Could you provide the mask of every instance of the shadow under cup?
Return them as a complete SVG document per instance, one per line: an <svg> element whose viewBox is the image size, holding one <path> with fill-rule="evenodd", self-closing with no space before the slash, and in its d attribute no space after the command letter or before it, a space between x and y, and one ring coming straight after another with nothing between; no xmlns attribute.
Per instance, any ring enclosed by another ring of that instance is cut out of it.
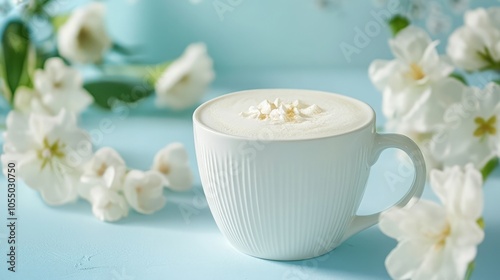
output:
<svg viewBox="0 0 500 280"><path fill-rule="evenodd" d="M365 189L371 166L383 149L391 147L401 148L409 154L416 168L416 175L412 188L396 205L403 206L414 196L420 196L425 182L425 168L421 154L416 145L406 137L394 134L380 135L375 132L375 114L369 106L357 100L349 98L353 102L358 102L371 111L371 118L363 126L341 134L311 139L287 140L273 140L272 131L264 129L256 140L224 134L209 127L200 121L200 111L211 102L217 102L218 98L199 106L193 115L195 144L198 166L202 184L211 212L219 229L231 244L241 252L260 258L278 260L297 260L315 257L329 252L350 236L376 223L378 219L378 213L367 216L355 216ZM234 94L252 94L247 91Z"/></svg>

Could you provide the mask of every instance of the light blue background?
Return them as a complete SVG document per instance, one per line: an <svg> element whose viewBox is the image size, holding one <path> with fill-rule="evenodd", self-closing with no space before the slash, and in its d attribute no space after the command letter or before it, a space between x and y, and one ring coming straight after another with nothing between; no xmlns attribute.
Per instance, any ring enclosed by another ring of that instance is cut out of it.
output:
<svg viewBox="0 0 500 280"><path fill-rule="evenodd" d="M130 109L126 117L92 108L82 116L82 125L90 131L97 129L102 119L110 119L115 127L113 133L105 134L96 147L112 146L122 154L131 168L149 169L154 154L163 146L174 141L181 141L186 145L195 175L194 190L182 194L167 192L168 202L166 207L157 213L146 216L131 212L129 217L117 223L102 223L92 216L90 206L83 201L60 207L50 207L43 203L37 193L22 184L18 185L18 273L12 274L6 271L5 254L6 228L3 224L6 217L5 188L0 191L0 279L245 279L388 279L383 260L396 243L373 227L351 238L334 251L320 258L296 262L278 262L256 259L237 252L222 238L206 205L198 176L192 136L191 109L182 112L154 109L152 98ZM109 28L114 38L127 46L137 47L143 61L159 62L177 57L190 42L206 41L217 68L217 79L204 100L232 91L254 88L306 88L342 93L366 101L377 111L377 123L383 124L380 95L372 86L366 74L368 63L376 58L391 58L387 45L388 31L384 28L349 64L338 49L341 42L352 43L355 26L363 28L371 19L370 10L379 11L368 1L343 1L339 8L319 9L314 0L246 0L220 20L210 0L194 5L186 0L106 0L110 11ZM500 170L497 169L485 186L485 203L486 238L479 248L476 271L473 279L495 279L498 274L498 260L500 256L500 204ZM365 214L380 210L395 202L405 191L412 178L408 177L391 187L385 177L399 168L393 152L386 152L373 168L360 212ZM80 1L60 0L60 10ZM472 1L474 6L497 1ZM456 27L462 23L459 15L453 20ZM423 196L435 199L428 188Z"/></svg>
<svg viewBox="0 0 500 280"><path fill-rule="evenodd" d="M134 4L124 5L125 0L108 0L108 5L111 11L118 11L110 14L110 31L117 40L129 46L137 46L147 61L160 61L173 59L182 52L186 45L192 42L203 41L207 43L210 53L214 58L217 69L232 71L243 68L276 68L280 69L301 68L367 67L374 58L391 58L386 39L391 36L388 27L379 25L381 31L369 39L369 43L347 61L339 48L342 42L354 45L355 29L365 30L365 26L375 23L372 13L388 13L388 5L377 7L370 1L355 0L351 1L331 0L325 8L320 8L317 0L220 0L224 3L239 3L223 14L222 20L214 7L214 0L204 0L195 5L187 0L174 1L156 0L130 0ZM427 3L438 3L443 9L443 13L451 18L454 27L462 25L462 15L456 14L449 10L449 0L423 1ZM389 4L393 1L400 11L407 12L408 1L388 0ZM472 7L493 5L497 1L475 0L470 2ZM441 50L445 46L447 34L442 34L436 38L441 40ZM424 20L418 20L418 24L425 25Z"/></svg>

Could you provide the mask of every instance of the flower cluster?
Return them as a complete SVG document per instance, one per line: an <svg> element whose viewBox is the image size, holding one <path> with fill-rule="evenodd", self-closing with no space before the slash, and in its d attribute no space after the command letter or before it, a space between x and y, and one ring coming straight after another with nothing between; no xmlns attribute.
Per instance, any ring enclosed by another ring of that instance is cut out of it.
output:
<svg viewBox="0 0 500 280"><path fill-rule="evenodd" d="M55 57L46 60L44 69L37 69L34 74L34 88L23 87L19 87L14 96L14 107L20 111L26 113L30 112L43 114L54 115L58 114L63 108L69 113L78 115L90 105L93 101L92 97L83 87L83 80L80 73L76 69L66 66L62 59Z"/></svg>
<svg viewBox="0 0 500 280"><path fill-rule="evenodd" d="M387 128L407 135L417 142L424 153L427 165L431 168L440 168L465 164L472 162L477 169L481 169L489 161L500 155L500 139L498 118L500 118L500 87L492 82L482 89L468 86L452 75L455 68L447 58L438 55L436 48L438 42L431 40L429 36L423 29L413 26L408 26L400 31L389 43L396 59L390 61L376 60L370 65L369 75L374 85L383 93L383 112L388 121ZM454 61L462 61L474 59L468 55L479 54L465 52L461 45L449 43L447 48L450 56L456 55ZM480 8L478 11L468 12L466 18L472 14L485 12ZM449 42L454 41L458 35L455 32Z"/></svg>
<svg viewBox="0 0 500 280"><path fill-rule="evenodd" d="M85 131L77 127L75 115L63 109L55 116L36 113L25 114L17 111L10 112L7 119L7 130L4 135L4 152L1 157L5 174L8 162L16 161L19 167L19 175L28 186L38 191L46 203L52 205L61 205L76 200L79 196L89 201L92 205L92 211L97 218L104 221L115 221L128 215L129 206L141 214L152 214L164 206L163 186L178 191L190 189L192 182L192 174L188 162L188 157L183 145L179 143L170 144L157 153L151 170L145 172L137 170L128 170L124 161L115 150L105 147L93 153L90 138Z"/></svg>
<svg viewBox="0 0 500 280"><path fill-rule="evenodd" d="M409 25L398 31L389 43L395 59L390 61L376 60L370 65L369 72L370 79L383 96L383 112L387 120L387 128L408 135L421 147L430 173L430 184L442 205L429 201L419 201L408 207L390 209L380 215L380 227L383 232L398 241L398 246L387 256L386 265L389 274L396 279L465 279L476 256L476 247L484 238L482 223L483 195L482 191L483 179L500 155L500 87L495 81L475 87L467 85L465 77L457 73L457 68L463 72L491 70L500 70L500 53L497 45L500 40L500 26L497 19L500 14L500 8L494 7L487 9L480 8L464 13L465 25L454 31L450 37L446 48L447 56L440 56L436 49L438 42L432 40L423 29Z"/></svg>
<svg viewBox="0 0 500 280"><path fill-rule="evenodd" d="M156 106L161 107L166 107L174 109L184 109L194 105L202 96L214 78L213 63L207 53L206 46L202 43L196 43L188 46L182 56L169 64L163 64L157 67L160 73L153 72L150 76L146 77L146 81L151 83L156 93ZM79 63L99 63L103 60L105 55L113 45L105 27L105 3L94 2L75 10L59 29L58 36L58 48L62 56L72 62ZM140 70L140 78L144 78L144 73L148 67ZM126 65L119 68L127 68Z"/></svg>
<svg viewBox="0 0 500 280"><path fill-rule="evenodd" d="M156 92L156 106L179 110L189 108L197 103L215 77L212 60L208 54L204 43L195 43L188 46L181 57L173 61L152 65L117 65L118 72L106 73L105 69L114 67L111 63L106 63L107 54L112 51L124 55L134 55L133 51L114 42L106 29L106 4L101 2L91 2L84 6L76 8L71 14L46 14L44 8L50 1L37 1L20 5L24 8L25 16L7 23L0 35L5 38L1 47L9 49L0 55L0 63L5 64L9 61L12 65L1 65L4 69L16 68L15 71L0 71L0 91L13 108L26 112L41 112L54 115L63 107L79 115L95 98L97 105L109 108L114 99L126 102L135 102ZM91 84L96 86L86 86L88 91L82 89L83 80L77 70L66 66L65 62L78 65L85 64L97 64L103 75L110 74L111 78L95 79ZM30 20L36 17L38 12L43 14L37 19L49 19L54 31L54 36L49 36L43 41L31 40ZM34 70L35 66L45 64L45 70ZM15 40L27 36L26 40ZM1 56L9 56L8 61Z"/></svg>
<svg viewBox="0 0 500 280"><path fill-rule="evenodd" d="M113 44L105 29L105 7L103 3L94 2L77 9L70 15L62 17L54 27L58 30L57 45L60 57L36 58L44 62L43 69L25 69L20 84L9 84L13 79L0 74L0 85L14 89L7 98L14 106L7 118L7 129L4 135L3 153L1 159L5 173L8 162L16 161L19 168L19 177L31 188L39 192L43 200L49 205L63 205L81 197L91 203L92 211L97 218L104 221L116 221L128 215L129 207L142 214L151 214L161 209L165 204L164 187L178 192L190 189L193 180L186 150L181 143L173 143L160 150L153 159L151 171L129 170L123 158L113 148L105 147L94 152L89 135L77 125L77 121L81 113L93 102L96 95L85 88L81 73L65 63L101 63ZM181 109L194 105L198 101L214 77L212 62L203 44L192 44L179 59L162 68L157 80L152 81L156 86L158 105ZM34 63L26 63L29 67L34 67ZM25 49L29 50L33 47L27 45ZM22 25L20 21L11 24ZM21 53L22 48L14 51Z"/></svg>
<svg viewBox="0 0 500 280"><path fill-rule="evenodd" d="M92 204L92 211L97 218L103 221L115 221L128 215L129 207L142 214L151 214L163 208L166 202L163 191L164 187L178 191L188 190L192 183L192 174L188 164L188 158L184 146L179 143L173 143L158 152L151 170L147 171L133 170L128 170L122 157L112 148L106 147L99 149L83 167L79 182L76 186L78 194Z"/></svg>

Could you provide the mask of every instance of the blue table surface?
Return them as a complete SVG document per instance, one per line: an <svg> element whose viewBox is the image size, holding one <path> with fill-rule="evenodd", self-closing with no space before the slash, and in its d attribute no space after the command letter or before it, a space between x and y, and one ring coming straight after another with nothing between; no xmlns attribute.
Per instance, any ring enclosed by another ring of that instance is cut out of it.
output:
<svg viewBox="0 0 500 280"><path fill-rule="evenodd" d="M174 141L180 141L186 145L195 175L194 189L185 193L165 192L168 202L165 208L152 215L143 215L130 211L129 217L116 223L102 223L92 215L90 204L81 200L58 208L45 205L37 193L22 184L18 185L17 272L7 272L6 255L7 227L0 225L0 279L222 279L385 279L389 278L384 265L385 256L397 245L395 241L382 234L377 226L359 233L325 256L303 261L285 262L257 259L238 252L228 244L218 230L207 206L198 175L193 140L191 116L194 109L178 112L154 108L152 97L136 106L114 113L92 108L82 116L82 126L89 130L97 131L101 120L106 118L112 122L114 131L102 135L102 141L97 146L111 146L118 150L131 168L148 169L156 152L165 145ZM380 112L381 97L371 84L364 69L324 70L238 72L234 73L221 73L204 99L209 99L221 94L250 88L306 88L336 92L355 97L369 103L377 112L378 123L382 124L384 119ZM500 172L498 168L485 184L485 204L486 238L479 247L476 268L472 279L498 279L500 250ZM397 173L398 163L394 151L384 152L372 169L367 188L359 213L364 214L382 210L398 200L407 190L413 175L403 174L395 184L389 185L386 177ZM7 224L6 187L0 190L0 224ZM436 199L427 186L424 198Z"/></svg>

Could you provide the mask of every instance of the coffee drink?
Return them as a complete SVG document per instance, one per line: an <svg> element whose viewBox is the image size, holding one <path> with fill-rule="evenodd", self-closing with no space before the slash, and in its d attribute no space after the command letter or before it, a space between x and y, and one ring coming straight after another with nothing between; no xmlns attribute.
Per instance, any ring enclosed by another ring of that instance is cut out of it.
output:
<svg viewBox="0 0 500 280"><path fill-rule="evenodd" d="M200 121L208 127L222 133L245 138L257 139L264 128L273 135L273 139L307 139L331 136L348 132L359 128L369 123L373 113L370 107L357 100L336 94L314 91L308 91L305 95L303 90L273 89L253 92L249 94L242 92L222 96L205 104L200 112Z"/></svg>
<svg viewBox="0 0 500 280"><path fill-rule="evenodd" d="M354 234L377 223L379 213L363 216L355 215L362 200L370 170L382 150L389 148L399 148L409 155L415 166L415 179L409 191L394 206L401 207L422 193L426 178L423 157L416 144L402 134L376 134L375 113L368 105L355 99L335 94L305 90L261 89L228 94L202 104L193 114L195 144L199 173L208 204L218 227L230 243L240 251L255 257L277 260L296 260L316 257L332 250Z"/></svg>

